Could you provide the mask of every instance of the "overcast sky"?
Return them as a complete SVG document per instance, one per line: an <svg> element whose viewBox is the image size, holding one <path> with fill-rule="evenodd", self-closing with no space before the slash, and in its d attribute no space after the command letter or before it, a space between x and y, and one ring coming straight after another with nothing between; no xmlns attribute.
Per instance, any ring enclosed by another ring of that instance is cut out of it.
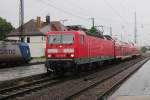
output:
<svg viewBox="0 0 150 100"><path fill-rule="evenodd" d="M41 16L44 21L47 14L51 15L51 20L60 20L67 19L69 20L65 22L65 25L74 25L74 24L78 25L82 25L86 27L90 27L91 25L91 20L88 18L94 17L95 19L95 24L98 25L104 25L105 34L109 34L109 27L112 26L113 30L113 35L119 36L117 37L120 38L122 33L122 39L125 41L133 41L134 27L134 13L136 10L137 14L137 19L138 39L138 44L141 45L150 45L150 0L24 0L25 6L24 4L25 14L25 22L29 21L31 19L36 19L37 16ZM18 23L19 23L18 19L19 11L19 0L0 0L0 16L4 18L8 21L12 23L13 26L18 27Z"/></svg>

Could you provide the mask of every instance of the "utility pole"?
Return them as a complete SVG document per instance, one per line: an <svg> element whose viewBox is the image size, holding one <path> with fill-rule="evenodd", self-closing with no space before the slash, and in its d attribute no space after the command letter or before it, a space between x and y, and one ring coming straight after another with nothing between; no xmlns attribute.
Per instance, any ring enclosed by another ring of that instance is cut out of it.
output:
<svg viewBox="0 0 150 100"><path fill-rule="evenodd" d="M135 23L134 34L134 43L137 44L137 23L136 12L134 14L135 19Z"/></svg>
<svg viewBox="0 0 150 100"><path fill-rule="evenodd" d="M20 0L19 13L19 40L21 40L21 42L24 42L24 36L23 38L24 30L24 26L23 28L24 22L24 1L22 0Z"/></svg>
<svg viewBox="0 0 150 100"><path fill-rule="evenodd" d="M93 20L92 21L92 27L95 27L95 18L94 17L89 19Z"/></svg>
<svg viewBox="0 0 150 100"><path fill-rule="evenodd" d="M122 31L120 35L121 40L124 41L125 38L123 38L124 34L124 30L125 26L123 24L121 27Z"/></svg>
<svg viewBox="0 0 150 100"><path fill-rule="evenodd" d="M112 38L113 33L112 35L112 27L110 25L110 35Z"/></svg>

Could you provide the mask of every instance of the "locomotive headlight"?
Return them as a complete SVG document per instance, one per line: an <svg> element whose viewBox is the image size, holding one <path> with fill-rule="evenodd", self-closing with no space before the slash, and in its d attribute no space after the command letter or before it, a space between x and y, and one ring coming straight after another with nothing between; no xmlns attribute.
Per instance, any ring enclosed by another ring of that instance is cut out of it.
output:
<svg viewBox="0 0 150 100"><path fill-rule="evenodd" d="M74 49L70 48L68 49L64 49L64 53L74 53Z"/></svg>
<svg viewBox="0 0 150 100"><path fill-rule="evenodd" d="M51 55L50 53L48 56L49 58L53 56Z"/></svg>
<svg viewBox="0 0 150 100"><path fill-rule="evenodd" d="M73 58L74 56L74 54L72 54L69 56Z"/></svg>
<svg viewBox="0 0 150 100"><path fill-rule="evenodd" d="M57 53L58 51L58 49L48 49L48 51L46 52L51 53Z"/></svg>

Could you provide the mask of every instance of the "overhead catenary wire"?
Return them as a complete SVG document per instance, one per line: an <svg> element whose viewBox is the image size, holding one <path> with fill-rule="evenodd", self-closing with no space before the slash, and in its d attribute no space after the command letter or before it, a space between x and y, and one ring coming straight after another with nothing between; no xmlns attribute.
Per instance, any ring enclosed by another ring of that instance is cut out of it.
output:
<svg viewBox="0 0 150 100"><path fill-rule="evenodd" d="M92 12L88 12L90 11L86 8L83 8L83 7L71 1L74 1L73 0L69 0L65 3L67 3L71 5L77 6L73 8L80 8L78 9L82 12L79 14L83 13L81 14L88 15L92 13L94 16L94 13ZM118 22L112 19L105 18L100 16L99 16L97 17L96 18L96 19L101 20L109 21ZM91 17L90 15L89 17ZM52 1L53 0L51 0L51 1ZM70 4L70 3L71 3L72 4Z"/></svg>
<svg viewBox="0 0 150 100"><path fill-rule="evenodd" d="M84 20L88 20L89 19L84 17L73 13L60 8L56 6L51 3L47 2L43 0L38 0L38 1L43 3L48 6L57 10L65 14L70 15L73 17L76 17Z"/></svg>
<svg viewBox="0 0 150 100"><path fill-rule="evenodd" d="M89 13L86 13L87 11L84 10L83 12L83 8L80 7L80 6L72 2L69 0L69 2L67 1L63 5L65 5L65 6L63 6L63 9L67 7L70 7L74 9L72 11L74 12L77 11L79 13L80 12L81 15L84 15L86 16L89 15ZM53 0L46 1L52 3L56 5L55 1ZM69 5L74 5L75 7ZM76 9L76 8L79 8L79 9ZM67 4L66 6L65 4ZM67 9L68 10L68 8ZM62 4L61 5L62 5Z"/></svg>
<svg viewBox="0 0 150 100"><path fill-rule="evenodd" d="M74 0L69 0L64 3L69 5L64 6L63 9L67 6L72 5L76 6L74 7L70 6L73 8L79 8L79 12L82 12L80 13L75 13L78 15L86 16L91 17L95 14L92 12L88 12L90 11L86 8L83 8L83 7L73 2L72 1ZM107 21L108 22L113 22L120 23L120 21L111 19L109 18L105 18L101 16L94 16L96 19L97 20L105 22ZM50 0L46 2L54 3L54 1L52 0ZM76 9L71 10L74 11L74 12L78 10ZM88 16L91 14L92 14L92 16Z"/></svg>
<svg viewBox="0 0 150 100"><path fill-rule="evenodd" d="M82 10L83 13L75 13L77 14L73 13L71 12L73 11L68 11L68 9L66 10L65 11L63 6L63 9L56 6L55 5L53 0L47 1L42 0L38 0L38 1L43 2L45 2L43 3L54 8L61 12L66 13L64 14L70 15L74 17L77 17L81 19L88 20L89 17L92 17L90 16L86 17L88 18L82 17L89 14L85 12L87 12L89 11L85 8L81 7L75 3L74 3L69 0L70 4L71 3L70 5L73 4L77 7L73 7L76 8L80 8L78 9ZM95 16L96 20L102 21L106 21L109 22L107 21L111 22L109 21L119 23L122 25L126 23L128 24L130 23L125 20L124 19L112 6L106 1L108 5L110 5L110 6L113 10L117 16L119 16L122 21L122 22L110 19L106 18L98 17L100 16L96 17ZM68 1L66 2L65 1L65 5L67 3L69 4ZM72 10L74 11L77 9ZM93 11L92 13L94 14Z"/></svg>
<svg viewBox="0 0 150 100"><path fill-rule="evenodd" d="M114 12L114 15L115 13L117 17L118 16L122 21L124 23L128 24L128 23L120 14L117 10L113 8L113 7L107 0L103 0L106 5Z"/></svg>
<svg viewBox="0 0 150 100"><path fill-rule="evenodd" d="M134 11L130 9L125 5L124 4L122 1L122 0L121 1L119 0L119 3L121 6L122 7L127 10L128 10L128 14L129 12L131 15L135 12ZM124 1L125 1L126 0L124 0Z"/></svg>
<svg viewBox="0 0 150 100"><path fill-rule="evenodd" d="M80 13L76 14L78 13L74 14L76 13L70 11L69 13L68 9L66 10L64 10L65 7L62 7L60 10L60 8L56 6L55 2L52 0L45 2L47 1L41 0L39 1L47 5L48 6L50 6L56 9L61 12L64 11L62 12L68 15L72 15L71 16L75 17L86 20L88 19L89 21L89 18L92 16L90 16L87 18L81 17L84 16L83 13ZM74 8L79 8L83 10L86 10L84 11L82 12L86 12L89 10L85 9L82 9L82 7L78 6ZM98 17L94 18L98 21L103 21L103 17L102 19ZM114 19L113 22L116 22L120 24L122 23L118 21L114 21ZM103 25L103 26L108 27L107 25ZM113 21L111 20L113 19L107 19L109 20ZM73 9L72 11L74 11ZM97 25L99 25L98 23ZM71 1L71 3L72 3L72 2ZM69 4L69 3L68 2L68 4ZM71 5L71 4L70 3L70 5ZM75 4L75 6L76 6L76 5ZM63 8L64 9L62 9L62 8ZM80 15L80 16L79 17L79 15ZM95 23L96 23L96 22L95 21ZM110 30L110 27L109 28Z"/></svg>
<svg viewBox="0 0 150 100"><path fill-rule="evenodd" d="M69 3L67 2L69 5L74 4L74 6L77 6L73 8L79 8L80 10L82 10L82 12L88 12L88 10L85 8L80 7L79 5L77 5L69 0ZM102 21L103 19L105 19L105 20L110 20L114 22L118 22L118 21L115 21L111 19L106 19L106 18L103 18L101 19L101 17L99 18L98 16L97 18L94 18L96 20ZM55 3L53 0L50 0L49 3L53 4L53 5L56 5L54 3ZM110 27L107 26L105 25L102 25L103 27L108 27L110 31ZM83 13L82 14L81 13L79 13L77 15L83 15L84 16ZM88 13L86 15L90 15ZM64 9L65 7L63 7ZM65 2L66 5L66 2ZM70 3L72 3L70 4ZM83 11L83 10L85 10ZM88 18L88 19L90 19ZM47 1L48 2L48 1ZM60 10L61 11L61 10ZM73 10L74 11L74 10ZM68 13L67 13L68 14ZM94 14L94 13L93 13ZM96 23L96 22L95 22ZM119 22L120 23L120 22Z"/></svg>

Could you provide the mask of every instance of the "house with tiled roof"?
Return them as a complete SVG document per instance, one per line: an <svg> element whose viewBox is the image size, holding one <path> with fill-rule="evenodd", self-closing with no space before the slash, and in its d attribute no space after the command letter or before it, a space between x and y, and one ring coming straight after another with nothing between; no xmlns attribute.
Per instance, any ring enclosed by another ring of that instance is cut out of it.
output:
<svg viewBox="0 0 150 100"><path fill-rule="evenodd" d="M23 25L24 30L22 35L23 37L24 38L20 38L24 40L24 42L28 43L30 48L32 58L33 57L40 57L44 56L45 47L46 41L46 33L49 31L64 31L68 29L58 21L50 21L50 17L48 16L46 16L46 21L41 21L41 18L39 17L38 16L36 20L32 19L27 22ZM19 28L12 30L7 36L7 39L14 40L19 40L20 36L19 32Z"/></svg>

